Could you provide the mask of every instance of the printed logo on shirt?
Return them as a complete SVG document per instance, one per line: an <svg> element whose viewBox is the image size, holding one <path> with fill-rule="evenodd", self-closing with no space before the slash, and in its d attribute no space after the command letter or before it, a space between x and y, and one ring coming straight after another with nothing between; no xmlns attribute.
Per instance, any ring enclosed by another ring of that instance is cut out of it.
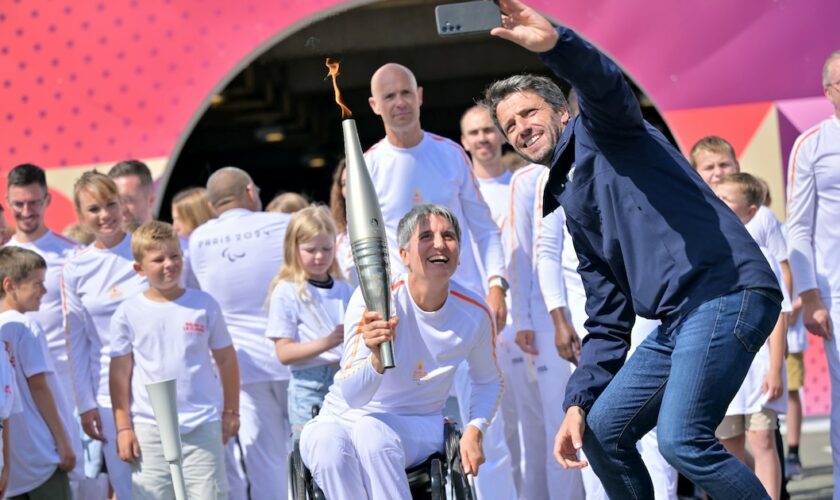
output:
<svg viewBox="0 0 840 500"><path fill-rule="evenodd" d="M256 229L210 238L205 238L198 241L198 248L222 245L228 245L234 243L252 241L264 237L270 237L278 228L272 224Z"/></svg>
<svg viewBox="0 0 840 500"><path fill-rule="evenodd" d="M202 334L206 332L204 324L191 322L186 322L183 327L184 333L188 335L191 334Z"/></svg>
<svg viewBox="0 0 840 500"><path fill-rule="evenodd" d="M123 298L123 294L122 292L117 286L113 286L110 291L109 294L109 299L113 301L119 300L119 299Z"/></svg>
<svg viewBox="0 0 840 500"><path fill-rule="evenodd" d="M415 370L413 371L412 378L415 380L421 380L429 374L425 369L424 361L420 360L417 364Z"/></svg>
<svg viewBox="0 0 840 500"><path fill-rule="evenodd" d="M223 250L221 254L223 258L226 258L229 262L234 262L246 256L246 251L239 251L239 252L232 250L228 247Z"/></svg>

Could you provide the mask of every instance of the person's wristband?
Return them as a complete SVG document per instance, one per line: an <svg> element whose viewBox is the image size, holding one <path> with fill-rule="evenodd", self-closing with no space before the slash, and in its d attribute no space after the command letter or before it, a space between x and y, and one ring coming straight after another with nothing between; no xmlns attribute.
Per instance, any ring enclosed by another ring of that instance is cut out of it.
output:
<svg viewBox="0 0 840 500"><path fill-rule="evenodd" d="M133 431L133 428L129 427L125 427L117 430L116 433L118 434L124 431Z"/></svg>
<svg viewBox="0 0 840 500"><path fill-rule="evenodd" d="M225 409L224 411L223 409L223 414L226 414L234 416L238 418L240 416L239 412L233 409Z"/></svg>

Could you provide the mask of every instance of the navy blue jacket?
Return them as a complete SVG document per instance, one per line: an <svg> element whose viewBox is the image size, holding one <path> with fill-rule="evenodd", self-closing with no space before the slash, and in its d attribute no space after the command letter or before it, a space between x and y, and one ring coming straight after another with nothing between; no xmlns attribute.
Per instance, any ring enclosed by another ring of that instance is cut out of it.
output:
<svg viewBox="0 0 840 500"><path fill-rule="evenodd" d="M578 269L586 291L587 335L582 344L580 361L567 386L564 409L576 405L587 411L624 363L636 314L642 317L661 320L666 333L671 333L692 310L707 300L748 288L762 288L782 301L777 281L760 249L731 210L713 194L680 153L660 132L643 120L639 104L616 65L569 29L560 27L558 44L540 57L556 75L567 80L578 92L581 115L571 120L563 132L554 155L544 198L545 214L562 205L580 264Z"/></svg>

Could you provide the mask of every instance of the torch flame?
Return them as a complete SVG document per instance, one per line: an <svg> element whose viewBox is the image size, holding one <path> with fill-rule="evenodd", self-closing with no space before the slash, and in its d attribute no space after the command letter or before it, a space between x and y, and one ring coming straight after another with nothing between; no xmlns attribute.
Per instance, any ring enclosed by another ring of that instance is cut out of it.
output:
<svg viewBox="0 0 840 500"><path fill-rule="evenodd" d="M341 107L342 113L342 119L348 119L352 118L352 112L343 102L340 91L337 84L337 77L339 73L339 62L331 62L328 57L326 60L326 65L329 71L327 76L332 77L332 81L334 90L336 103Z"/></svg>

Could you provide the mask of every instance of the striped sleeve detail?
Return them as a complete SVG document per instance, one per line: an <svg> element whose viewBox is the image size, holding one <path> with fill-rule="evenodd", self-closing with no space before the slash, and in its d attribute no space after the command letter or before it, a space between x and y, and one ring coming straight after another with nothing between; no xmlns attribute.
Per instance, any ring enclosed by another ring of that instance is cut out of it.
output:
<svg viewBox="0 0 840 500"><path fill-rule="evenodd" d="M477 307L487 315L491 331L491 341L493 362L500 381L500 390L493 407L493 409L487 421L489 426L496 414L500 406L505 387L504 377L498 363L496 351L496 338L495 323L493 315L487 306L471 298L451 289L450 294L468 303Z"/></svg>
<svg viewBox="0 0 840 500"><path fill-rule="evenodd" d="M787 206L789 212L793 199L793 195L795 191L795 177L797 165L797 160L799 152L803 144L810 138L820 131L822 125L817 125L805 132L800 139L795 145L791 158L792 159L789 173L788 174L788 189L789 197Z"/></svg>

